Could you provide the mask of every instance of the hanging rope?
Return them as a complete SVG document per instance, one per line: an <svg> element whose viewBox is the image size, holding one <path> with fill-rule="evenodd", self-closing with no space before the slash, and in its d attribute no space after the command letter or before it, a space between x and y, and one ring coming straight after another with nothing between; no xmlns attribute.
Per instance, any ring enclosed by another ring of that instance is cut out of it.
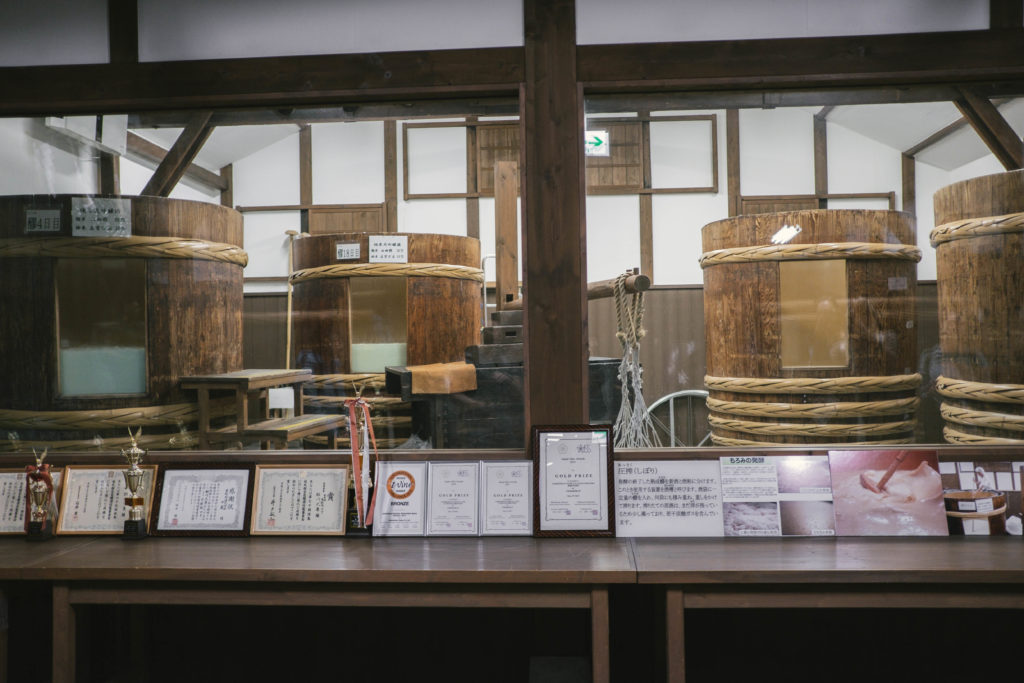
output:
<svg viewBox="0 0 1024 683"><path fill-rule="evenodd" d="M645 403L642 391L642 370L639 357L639 345L646 332L643 327L644 303L643 292L637 292L627 296L625 289L625 281L632 274L627 272L615 279L614 289L617 323L617 336L624 351L618 374L621 384L621 398L620 409L613 428L616 448L649 448L661 445Z"/></svg>

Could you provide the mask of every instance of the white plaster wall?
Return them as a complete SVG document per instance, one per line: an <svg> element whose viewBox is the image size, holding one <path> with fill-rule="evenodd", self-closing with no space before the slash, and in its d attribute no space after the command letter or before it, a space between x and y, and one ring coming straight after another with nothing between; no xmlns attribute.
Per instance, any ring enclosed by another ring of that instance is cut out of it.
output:
<svg viewBox="0 0 1024 683"><path fill-rule="evenodd" d="M654 188L710 187L713 183L711 122L704 120L690 121L651 121L650 128L651 181Z"/></svg>
<svg viewBox="0 0 1024 683"><path fill-rule="evenodd" d="M918 266L918 281L936 280L936 264L935 249L930 245L929 238L930 233L934 227L934 212L933 197L935 192L942 187L949 184L950 173L935 166L918 161L915 166L915 184L917 228L918 245L922 252L922 259Z"/></svg>
<svg viewBox="0 0 1024 683"><path fill-rule="evenodd" d="M993 155L989 154L981 158L952 170L947 184L982 176L1005 172L1005 168L1001 164Z"/></svg>
<svg viewBox="0 0 1024 683"><path fill-rule="evenodd" d="M896 209L902 208L902 155L900 151L839 125L827 124L828 164L828 189L830 193L859 193L896 191ZM852 208L859 209L889 209L888 199L861 199L853 200L829 199L828 206L832 209Z"/></svg>
<svg viewBox="0 0 1024 683"><path fill-rule="evenodd" d="M317 204L367 204L385 202L384 179L384 122L369 121L320 124L312 125L312 188L313 202Z"/></svg>
<svg viewBox="0 0 1024 683"><path fill-rule="evenodd" d="M290 230L299 231L302 222L299 211L249 213L244 215L244 246L249 258L248 264L244 270L244 277L284 277L288 275L288 238L286 231ZM286 282L278 283L247 283L244 287L245 293L269 292L287 292Z"/></svg>
<svg viewBox="0 0 1024 683"><path fill-rule="evenodd" d="M428 136L418 141L415 147L410 143L409 176L410 186L420 191L453 191L449 190L431 190L422 188L450 187L457 183L457 192L465 192L466 155L465 150L465 129L460 127L421 130L446 131L438 138ZM399 199L397 206L398 232L449 234L466 236L467 232L466 199L422 199L404 200L404 180L401 166L403 157L402 122L398 122L397 157L399 161L397 194ZM436 171L445 175L443 184L431 177ZM461 172L461 184L458 179Z"/></svg>
<svg viewBox="0 0 1024 683"><path fill-rule="evenodd" d="M162 0L139 0L139 46L141 61L227 58L509 46L523 45L523 13L521 0L445 0L441 2L425 2L421 0L289 0L177 0L173 3Z"/></svg>
<svg viewBox="0 0 1024 683"><path fill-rule="evenodd" d="M697 0L646 0L631 2L616 0L577 0L577 39L580 44L714 40L879 34L934 31L987 29L989 22L987 0L858 0L720 0L713 2Z"/></svg>
<svg viewBox="0 0 1024 683"><path fill-rule="evenodd" d="M0 3L0 67L12 66L104 63L109 61L107 14L107 0L8 0Z"/></svg>
<svg viewBox="0 0 1024 683"><path fill-rule="evenodd" d="M587 281L592 282L616 277L628 269L641 267L640 254L639 200L638 195L602 195L586 197Z"/></svg>
<svg viewBox="0 0 1024 683"><path fill-rule="evenodd" d="M813 143L813 115L806 109L800 108L784 109L747 109L739 111L740 161L740 181L741 193L746 196L804 194L814 194Z"/></svg>
<svg viewBox="0 0 1024 683"><path fill-rule="evenodd" d="M463 193L467 191L466 177L467 173L466 130L465 126L446 127L408 128L406 132L408 147L409 177L409 194L432 194Z"/></svg>
<svg viewBox="0 0 1024 683"><path fill-rule="evenodd" d="M85 146L72 145L68 148L78 150L73 153L33 137L33 131L50 138L56 134L40 130L42 124L36 120L24 118L0 118L0 194L28 194L95 193L97 189L97 152Z"/></svg>
<svg viewBox="0 0 1024 683"><path fill-rule="evenodd" d="M295 205L300 201L299 180L299 151L298 130L294 134L233 163L233 199L236 206Z"/></svg>

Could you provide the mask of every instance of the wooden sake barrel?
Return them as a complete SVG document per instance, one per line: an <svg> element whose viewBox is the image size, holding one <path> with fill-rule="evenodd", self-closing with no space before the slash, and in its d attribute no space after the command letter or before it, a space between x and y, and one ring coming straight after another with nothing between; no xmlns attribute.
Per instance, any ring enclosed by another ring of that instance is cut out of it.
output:
<svg viewBox="0 0 1024 683"><path fill-rule="evenodd" d="M33 445L82 449L92 447L98 434L108 449L127 443L127 426L143 426L143 444L167 449L170 436L197 420L195 400L178 387L180 376L234 371L242 368L242 271L247 258L242 248L242 217L236 210L212 204L155 197L0 196L0 309L4 317L0 348L0 450ZM120 236L111 226L125 226L130 215L130 235ZM17 434L17 445L7 436Z"/></svg>
<svg viewBox="0 0 1024 683"><path fill-rule="evenodd" d="M404 233L343 233L303 237L294 242L292 340L293 367L312 369L315 381L307 390L306 406L310 412L335 412L339 400L359 393L370 402L375 432L383 444L397 445L410 435L411 409L408 403L395 403L382 396L385 366L429 364L464 360L466 347L480 343L483 274L480 268L480 248L478 239L451 235Z"/></svg>
<svg viewBox="0 0 1024 683"><path fill-rule="evenodd" d="M856 210L807 210L735 217L707 224L702 231L707 369L706 383L713 441L718 445L797 444L884 444L912 442L915 427L918 385L914 301L919 250L915 246L915 222L908 214L890 211Z"/></svg>
<svg viewBox="0 0 1024 683"><path fill-rule="evenodd" d="M945 187L934 194L935 229L931 234L931 243L936 248L940 345L942 352L942 374L936 385L942 397L941 411L945 422L944 437L951 443L1024 444L1024 271L1024 171L1019 170L962 181Z"/></svg>

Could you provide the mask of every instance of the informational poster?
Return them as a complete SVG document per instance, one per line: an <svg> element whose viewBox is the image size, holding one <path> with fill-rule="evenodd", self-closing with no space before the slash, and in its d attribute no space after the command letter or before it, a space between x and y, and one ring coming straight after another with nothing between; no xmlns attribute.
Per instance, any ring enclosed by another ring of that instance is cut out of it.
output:
<svg viewBox="0 0 1024 683"><path fill-rule="evenodd" d="M368 263L408 263L408 235L370 235L368 239L369 248Z"/></svg>
<svg viewBox="0 0 1024 683"><path fill-rule="evenodd" d="M615 461L616 487L616 535L627 537L720 537L724 534L719 461L714 460L694 461L675 460L671 461L640 460L636 461Z"/></svg>
<svg viewBox="0 0 1024 683"><path fill-rule="evenodd" d="M427 479L429 491L427 514L427 535L478 535L479 462L429 462Z"/></svg>
<svg viewBox="0 0 1024 683"><path fill-rule="evenodd" d="M341 535L345 534L349 469L347 465L319 465L313 466L267 465L256 467L253 511L250 530L252 534L303 535Z"/></svg>
<svg viewBox="0 0 1024 683"><path fill-rule="evenodd" d="M65 482L56 530L56 534L122 534L128 514L125 499L127 491L123 474L127 467L90 466L78 466L70 465L65 468ZM147 517L151 512L157 466L143 466L143 484L140 493L145 502Z"/></svg>
<svg viewBox="0 0 1024 683"><path fill-rule="evenodd" d="M832 497L829 461L826 456L783 455L778 456L725 456L720 459L724 530L726 536L834 536L836 532L835 513Z"/></svg>
<svg viewBox="0 0 1024 683"><path fill-rule="evenodd" d="M374 509L373 536L422 536L425 532L427 490L426 491L427 462L378 461L376 471L375 496L376 503Z"/></svg>
<svg viewBox="0 0 1024 683"><path fill-rule="evenodd" d="M1021 471L1024 461L939 461L939 470L946 499L947 517L953 516L948 525L952 535L1022 535L1021 478Z"/></svg>
<svg viewBox="0 0 1024 683"><path fill-rule="evenodd" d="M24 468L0 470L0 534L25 534L25 518L27 510L26 485L26 472ZM51 476L54 486L55 511L60 498L63 469L51 470Z"/></svg>
<svg viewBox="0 0 1024 683"><path fill-rule="evenodd" d="M839 536L940 536L948 534L943 498L943 487L935 450L895 450L829 451L829 457L835 502L836 528Z"/></svg>
<svg viewBox="0 0 1024 683"><path fill-rule="evenodd" d="M240 532L245 531L248 518L248 495L251 473L250 469L168 469L163 472L156 532L235 531Z"/></svg>
<svg viewBox="0 0 1024 683"><path fill-rule="evenodd" d="M481 535L530 535L532 531L532 461L482 461L480 465L481 527Z"/></svg>

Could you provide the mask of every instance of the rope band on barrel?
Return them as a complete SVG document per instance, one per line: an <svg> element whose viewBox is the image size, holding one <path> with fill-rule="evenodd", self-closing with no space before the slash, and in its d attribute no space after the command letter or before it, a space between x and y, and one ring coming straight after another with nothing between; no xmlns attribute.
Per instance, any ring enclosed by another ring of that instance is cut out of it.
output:
<svg viewBox="0 0 1024 683"><path fill-rule="evenodd" d="M745 378L705 376L704 381L708 390L742 393L820 394L848 394L882 392L894 392L916 390L921 383L921 375L916 373L911 375L838 377L834 378Z"/></svg>
<svg viewBox="0 0 1024 683"><path fill-rule="evenodd" d="M943 436L947 442L956 444L975 445L1017 445L1024 444L1024 439L1019 439L985 436L966 433L955 429L946 425L943 430Z"/></svg>
<svg viewBox="0 0 1024 683"><path fill-rule="evenodd" d="M720 436L712 434L711 438L714 444L720 446L755 446L759 447L772 446L798 448L803 446L816 448L829 445L843 446L850 445L850 442L817 443L801 444L770 442ZM855 446L908 444L913 442L912 438L876 440L852 442Z"/></svg>
<svg viewBox="0 0 1024 683"><path fill-rule="evenodd" d="M370 389L379 391L385 389L385 373L356 373L354 374L333 374L313 375L309 384L318 389L329 389L355 392Z"/></svg>
<svg viewBox="0 0 1024 683"><path fill-rule="evenodd" d="M993 411L976 410L954 406L942 401L940 408L941 416L947 421L965 425L1018 432L1024 432L1024 416L1000 413Z"/></svg>
<svg viewBox="0 0 1024 683"><path fill-rule="evenodd" d="M356 264L335 264L298 270L289 275L289 281L294 284L308 280L349 277L404 277L413 276L447 278L469 280L483 283L485 274L481 269L469 266L423 263L358 263Z"/></svg>
<svg viewBox="0 0 1024 683"><path fill-rule="evenodd" d="M738 247L714 250L701 255L699 261L701 268L730 263L770 262L775 261L843 259L862 260L904 260L917 262L921 260L921 250L912 245L881 243L845 242L833 243L769 245Z"/></svg>
<svg viewBox="0 0 1024 683"><path fill-rule="evenodd" d="M60 258L153 258L202 260L222 262L245 267L248 261L247 253L240 247L229 244L196 239L172 237L130 236L126 237L32 237L0 239L0 258L20 258L37 257Z"/></svg>
<svg viewBox="0 0 1024 683"><path fill-rule="evenodd" d="M973 218L950 222L934 228L930 234L930 242L933 247L956 240L987 236L1024 232L1024 212L996 216Z"/></svg>
<svg viewBox="0 0 1024 683"><path fill-rule="evenodd" d="M920 400L914 397L881 401L813 403L805 404L745 402L741 401L728 401L707 397L707 405L709 409L716 412L734 415L775 418L780 417L803 418L844 418L867 417L910 414L917 410Z"/></svg>
<svg viewBox="0 0 1024 683"><path fill-rule="evenodd" d="M198 406L194 402L162 405L103 410L56 411L37 411L0 409L0 429L69 430L107 429L137 426L171 426L181 423L195 423L198 419ZM233 413L233 401L229 399L211 401L211 417L220 417Z"/></svg>
<svg viewBox="0 0 1024 683"><path fill-rule="evenodd" d="M786 423L757 422L724 418L711 414L708 419L712 427L751 434L773 436L832 436L851 437L882 435L913 431L916 423L913 419L895 422L850 424Z"/></svg>
<svg viewBox="0 0 1024 683"><path fill-rule="evenodd" d="M968 512L946 511L946 515L949 517L965 519L986 519L990 517L995 517L1004 514L1008 507L1004 505L999 508L985 512Z"/></svg>
<svg viewBox="0 0 1024 683"><path fill-rule="evenodd" d="M936 387L939 394L947 398L975 400L985 402L994 402L1024 405L1024 385L1017 384L987 383L955 379L939 376L936 381Z"/></svg>

